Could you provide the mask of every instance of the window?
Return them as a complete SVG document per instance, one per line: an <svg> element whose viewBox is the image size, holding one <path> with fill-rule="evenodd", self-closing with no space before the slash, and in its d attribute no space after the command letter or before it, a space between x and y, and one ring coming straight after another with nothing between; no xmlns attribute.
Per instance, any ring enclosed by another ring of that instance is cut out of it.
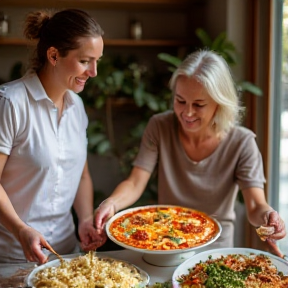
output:
<svg viewBox="0 0 288 288"><path fill-rule="evenodd" d="M278 134L280 138L278 143L280 144L278 166L276 171L279 171L279 186L278 191L279 189L278 203L278 209L280 214L284 220L286 224L286 229L288 229L288 0L284 0L282 10L282 17L278 17L282 20L282 28L281 35L277 37L280 45L282 46L282 63L281 67L276 67L275 74L277 74L277 70L281 70L281 81L280 88L278 92L281 97L276 101L274 106L274 110L278 111L280 115L279 124L275 123L276 127L280 126L278 130L280 133ZM288 255L288 238L287 236L279 242L279 246L284 254Z"/></svg>

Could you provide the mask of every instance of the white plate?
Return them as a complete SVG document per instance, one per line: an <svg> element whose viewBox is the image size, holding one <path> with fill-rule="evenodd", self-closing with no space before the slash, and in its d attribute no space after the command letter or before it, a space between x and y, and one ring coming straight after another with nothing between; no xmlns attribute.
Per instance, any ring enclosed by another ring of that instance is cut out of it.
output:
<svg viewBox="0 0 288 288"><path fill-rule="evenodd" d="M208 256L212 255L212 259L220 258L222 255L225 256L231 254L235 254L250 255L251 253L258 254L263 254L269 256L273 264L277 267L278 271L282 271L284 274L288 275L288 262L272 254L259 250L247 248L222 248L220 249L214 249L205 251L195 255L188 259L177 267L172 276L173 288L179 288L181 287L177 280L181 275L189 273L188 269L192 268L201 261L204 262L208 260Z"/></svg>
<svg viewBox="0 0 288 288"><path fill-rule="evenodd" d="M130 208L119 212L109 219L109 220L106 224L106 232L108 236L112 241L121 246L127 249L133 250L134 251L141 252L149 254L161 254L161 255L185 253L188 252L202 248L214 242L220 235L222 231L222 228L219 222L214 218L210 216L209 216L218 226L218 233L211 239L205 243L194 247L182 249L164 250L153 250L143 249L128 245L119 241L113 237L114 236L110 233L109 228L112 222L118 218L128 213L139 210L144 209L155 207L179 207L181 206L171 205L147 205L149 206L145 206ZM190 209L194 210L192 208L184 207Z"/></svg>
<svg viewBox="0 0 288 288"><path fill-rule="evenodd" d="M26 286L29 286L34 287L33 284L35 278L35 274L41 270L42 270L48 267L57 267L60 265L60 261L58 259L46 263L35 268L28 276L25 281ZM107 257L97 257L100 259L105 259L114 260L127 264L136 268L141 276L143 280L136 288L145 287L149 284L150 278L150 277L147 272L146 272L135 265L130 263L126 261L120 260L115 258ZM66 260L69 261L75 258L76 257L71 258L70 259L68 255L67 257L62 257Z"/></svg>

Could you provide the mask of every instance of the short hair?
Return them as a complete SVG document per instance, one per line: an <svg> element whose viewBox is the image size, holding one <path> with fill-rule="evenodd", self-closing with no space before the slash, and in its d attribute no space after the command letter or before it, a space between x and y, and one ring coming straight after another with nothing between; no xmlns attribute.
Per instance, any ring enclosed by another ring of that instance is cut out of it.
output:
<svg viewBox="0 0 288 288"><path fill-rule="evenodd" d="M37 46L31 61L31 69L37 72L44 66L47 60L47 50L51 47L58 49L60 56L65 57L70 50L78 49L80 45L78 40L82 37L95 37L102 36L104 33L97 21L84 11L77 9L67 9L56 12L52 10L42 10L29 13L26 17L24 25L24 36L30 40L38 40Z"/></svg>
<svg viewBox="0 0 288 288"><path fill-rule="evenodd" d="M236 87L231 74L229 66L222 56L213 51L207 50L200 50L189 54L174 72L170 80L169 85L173 93L173 98L174 98L176 83L179 76L184 76L196 79L206 90L212 99L218 104L218 108L214 117L213 122L216 132L227 132L240 121L240 111L245 108L240 107Z"/></svg>

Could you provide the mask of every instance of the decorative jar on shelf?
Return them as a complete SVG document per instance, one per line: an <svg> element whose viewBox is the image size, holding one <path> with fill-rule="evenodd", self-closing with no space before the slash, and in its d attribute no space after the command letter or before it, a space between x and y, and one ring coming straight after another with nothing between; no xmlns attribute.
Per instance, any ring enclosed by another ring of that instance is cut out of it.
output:
<svg viewBox="0 0 288 288"><path fill-rule="evenodd" d="M0 12L0 36L6 36L8 34L9 28L8 16L2 12Z"/></svg>

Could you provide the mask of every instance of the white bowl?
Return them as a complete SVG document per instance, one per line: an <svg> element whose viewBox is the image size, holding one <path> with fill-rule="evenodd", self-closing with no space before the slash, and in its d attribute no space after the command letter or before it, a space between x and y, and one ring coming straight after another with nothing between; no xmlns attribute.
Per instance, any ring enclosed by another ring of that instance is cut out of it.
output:
<svg viewBox="0 0 288 288"><path fill-rule="evenodd" d="M32 272L26 277L25 282L26 286L29 287L34 287L33 285L36 273L46 268L51 267L57 267L60 265L60 261L57 259L52 261L51 261L39 266L32 270ZM114 258L108 257L104 256L106 257L97 257L103 259L115 260L119 262L122 262L131 266L135 267L141 276L143 280L137 287L138 288L146 287L149 283L150 279L150 277L147 272L146 272L135 265L125 261ZM63 258L67 261L69 261L77 257L65 256Z"/></svg>
<svg viewBox="0 0 288 288"><path fill-rule="evenodd" d="M135 211L152 207L180 207L175 205L149 205L145 206L130 208L119 212L109 219L109 220L106 224L106 232L108 237L114 242L120 246L138 252L144 253L143 258L147 263L152 264L158 266L176 266L178 265L196 253L196 250L204 247L209 245L218 239L222 231L222 228L219 222L215 218L208 216L217 224L218 228L218 233L211 239L205 243L197 246L183 249L159 250L143 249L128 245L119 241L110 233L109 228L113 221L126 214Z"/></svg>
<svg viewBox="0 0 288 288"><path fill-rule="evenodd" d="M182 288L177 280L181 275L189 273L189 269L193 268L197 264L201 261L203 262L207 261L210 255L213 259L219 258L223 255L224 256L231 254L236 254L249 255L252 253L257 255L262 254L267 255L271 259L272 263L276 266L278 270L283 272L283 273L288 275L288 262L270 253L259 250L247 248L222 248L218 249L214 249L205 251L197 254L191 257L177 267L172 276L172 280L173 288Z"/></svg>

